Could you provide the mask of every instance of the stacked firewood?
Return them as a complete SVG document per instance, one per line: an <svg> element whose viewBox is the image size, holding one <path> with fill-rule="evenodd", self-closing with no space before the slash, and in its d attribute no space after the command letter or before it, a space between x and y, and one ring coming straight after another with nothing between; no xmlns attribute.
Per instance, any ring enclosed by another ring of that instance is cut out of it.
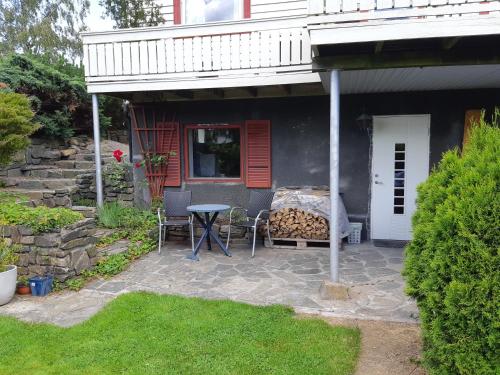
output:
<svg viewBox="0 0 500 375"><path fill-rule="evenodd" d="M273 238L295 238L315 240L328 240L329 236L329 229L328 220L322 217L303 210L299 208L283 208L270 214L270 220L271 234Z"/></svg>

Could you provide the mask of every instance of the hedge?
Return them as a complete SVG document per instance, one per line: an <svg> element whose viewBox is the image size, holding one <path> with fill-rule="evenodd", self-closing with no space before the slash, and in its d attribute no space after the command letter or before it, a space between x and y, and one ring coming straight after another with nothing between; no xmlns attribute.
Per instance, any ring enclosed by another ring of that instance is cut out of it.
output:
<svg viewBox="0 0 500 375"><path fill-rule="evenodd" d="M500 118L499 113L490 124L486 123L483 116L479 124L472 129L469 143L461 154L457 149L447 152L438 166L418 189L417 209L413 219L413 239L406 248L403 274L407 283L407 293L416 299L420 313L424 343L424 364L430 374L500 374L500 368L500 259L500 130L498 125Z"/></svg>

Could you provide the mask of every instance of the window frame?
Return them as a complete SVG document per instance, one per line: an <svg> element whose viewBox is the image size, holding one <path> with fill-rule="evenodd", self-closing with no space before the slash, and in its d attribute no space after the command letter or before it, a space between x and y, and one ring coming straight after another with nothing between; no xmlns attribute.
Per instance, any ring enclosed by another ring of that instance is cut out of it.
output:
<svg viewBox="0 0 500 375"><path fill-rule="evenodd" d="M245 128L244 124L237 124L214 123L210 124L190 124L184 125L184 140L183 144L184 148L184 181L190 183L194 182L201 183L205 182L216 183L245 183L245 177L246 173L245 164L246 151ZM189 156L190 150L188 130L195 130L197 129L239 129L240 133L240 178L225 178L203 177L191 177L190 173Z"/></svg>
<svg viewBox="0 0 500 375"><path fill-rule="evenodd" d="M186 13L185 8L185 0L173 0L174 24L187 25L192 25L192 26L209 24L221 22L235 22L240 21L251 18L251 0L239 0L241 3L240 7L241 9L241 17L237 19L233 20L221 21L213 21L197 24L187 24L185 14Z"/></svg>

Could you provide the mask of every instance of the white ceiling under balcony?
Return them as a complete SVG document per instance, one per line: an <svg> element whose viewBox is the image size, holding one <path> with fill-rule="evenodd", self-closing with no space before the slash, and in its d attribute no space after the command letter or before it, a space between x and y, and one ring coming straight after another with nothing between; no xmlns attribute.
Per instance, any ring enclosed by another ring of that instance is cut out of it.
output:
<svg viewBox="0 0 500 375"><path fill-rule="evenodd" d="M500 88L500 65L473 65L469 66L449 66L414 68L399 68L368 70L345 71L341 72L341 78L340 85L342 94L376 93L391 92L425 91L436 90L456 90L461 89Z"/></svg>

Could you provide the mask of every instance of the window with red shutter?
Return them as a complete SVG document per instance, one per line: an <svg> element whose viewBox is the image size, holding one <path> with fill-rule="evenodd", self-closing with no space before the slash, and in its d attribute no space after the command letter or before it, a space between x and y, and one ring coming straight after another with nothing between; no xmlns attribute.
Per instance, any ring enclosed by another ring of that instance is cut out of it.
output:
<svg viewBox="0 0 500 375"><path fill-rule="evenodd" d="M271 125L269 120L250 120L245 122L246 136L246 185L250 188L270 188L272 184L271 177Z"/></svg>

